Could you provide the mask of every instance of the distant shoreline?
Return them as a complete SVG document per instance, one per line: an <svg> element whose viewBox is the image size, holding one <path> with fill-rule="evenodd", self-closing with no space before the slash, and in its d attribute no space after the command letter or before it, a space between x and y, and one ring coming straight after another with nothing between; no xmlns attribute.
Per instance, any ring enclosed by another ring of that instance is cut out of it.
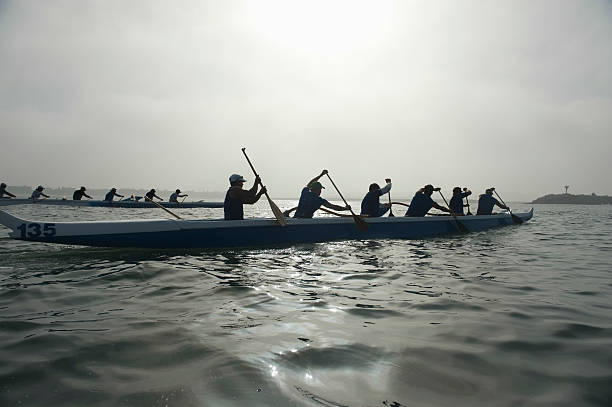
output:
<svg viewBox="0 0 612 407"><path fill-rule="evenodd" d="M533 204L573 204L596 205L612 204L612 197L605 195L601 196L593 194L589 195L557 194L549 194L536 199L531 202Z"/></svg>

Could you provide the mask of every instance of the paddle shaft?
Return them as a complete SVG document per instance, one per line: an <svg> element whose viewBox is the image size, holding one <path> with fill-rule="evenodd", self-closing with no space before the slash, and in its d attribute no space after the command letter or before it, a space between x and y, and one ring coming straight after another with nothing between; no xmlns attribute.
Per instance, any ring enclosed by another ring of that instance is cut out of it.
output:
<svg viewBox="0 0 612 407"><path fill-rule="evenodd" d="M469 231L465 225L464 225L459 221L454 213L450 207L447 201L440 190L437 192L439 192L444 201L446 205L449 209L450 213L453 217L457 224L458 228L461 232L465 232Z"/></svg>
<svg viewBox="0 0 612 407"><path fill-rule="evenodd" d="M498 198L504 206L508 207L509 208L505 203L503 200L496 191L494 188L493 191Z"/></svg>
<svg viewBox="0 0 612 407"><path fill-rule="evenodd" d="M322 207L318 209L327 213L332 214L336 216L343 217L352 217L352 215L342 214L332 211L323 207ZM285 216L289 216L289 214L297 209L297 207L294 207L284 211L283 213Z"/></svg>
<svg viewBox="0 0 612 407"><path fill-rule="evenodd" d="M259 182L262 187L263 185L260 178L255 169L246 153L246 148L242 148L242 151L246 159L256 178L258 178L259 177ZM267 189L264 193L269 201L271 202L271 200L269 196L268 197Z"/></svg>
<svg viewBox="0 0 612 407"><path fill-rule="evenodd" d="M363 231L367 230L369 226L368 225L363 219L356 215L352 209L351 207L349 210L357 227L361 230ZM350 207L348 203L341 193L340 191L330 176L328 172L326 175L347 207Z"/></svg>
<svg viewBox="0 0 612 407"><path fill-rule="evenodd" d="M392 201L394 202L390 202L395 205L399 205L404 206L409 208L410 206L411 205L402 202ZM442 215L436 214L428 213L428 215L437 216L447 216L449 215L443 214Z"/></svg>
<svg viewBox="0 0 612 407"><path fill-rule="evenodd" d="M472 215L471 214L469 202L468 196L465 197L468 211L468 215Z"/></svg>
<svg viewBox="0 0 612 407"><path fill-rule="evenodd" d="M394 202L396 201L392 202L391 203L391 204L400 205L408 207L411 205L405 203L399 202Z"/></svg>
<svg viewBox="0 0 612 407"><path fill-rule="evenodd" d="M515 223L523 223L523 220L519 217L513 214L509 206L505 204L505 203L503 200L496 191L494 188L493 191L503 205L507 207L510 214L512 218Z"/></svg>
<svg viewBox="0 0 612 407"><path fill-rule="evenodd" d="M147 201L151 202L158 207L163 210L172 215L178 219L183 219L177 215L160 204L156 202L152 199L149 199L149 198L145 196L145 201Z"/></svg>
<svg viewBox="0 0 612 407"><path fill-rule="evenodd" d="M265 193L266 197L274 215L281 226L286 226L287 222L283 214L275 203L271 199L268 194L266 189ZM260 178L246 153L246 148L241 148L242 151L246 159L256 178L259 178L259 183L263 188L263 185Z"/></svg>
<svg viewBox="0 0 612 407"><path fill-rule="evenodd" d="M323 207L320 207L322 208L318 208L322 211L339 217L352 217L352 215L346 214L341 214L328 209Z"/></svg>
<svg viewBox="0 0 612 407"><path fill-rule="evenodd" d="M327 176L334 187L345 204L346 206L350 206L349 205L334 182L329 175L329 173L326 173ZM352 208L348 210L350 211L352 216L356 217L357 215L353 212Z"/></svg>
<svg viewBox="0 0 612 407"><path fill-rule="evenodd" d="M390 191L388 192L389 206L389 217L393 217L395 216L392 211L392 203L391 198Z"/></svg>
<svg viewBox="0 0 612 407"><path fill-rule="evenodd" d="M283 212L284 216L289 216L291 213L292 212L296 210L297 209L297 205L296 207L291 208L284 211Z"/></svg>

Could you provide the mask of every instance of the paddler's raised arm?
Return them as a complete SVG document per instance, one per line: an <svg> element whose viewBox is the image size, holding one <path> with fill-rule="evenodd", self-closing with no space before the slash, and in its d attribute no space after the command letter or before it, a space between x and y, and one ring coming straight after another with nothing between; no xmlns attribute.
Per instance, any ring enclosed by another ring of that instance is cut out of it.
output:
<svg viewBox="0 0 612 407"><path fill-rule="evenodd" d="M324 169L321 173L321 174L312 179L307 185L308 188L310 189L312 185L313 184L319 180L320 178L328 173L328 170Z"/></svg>

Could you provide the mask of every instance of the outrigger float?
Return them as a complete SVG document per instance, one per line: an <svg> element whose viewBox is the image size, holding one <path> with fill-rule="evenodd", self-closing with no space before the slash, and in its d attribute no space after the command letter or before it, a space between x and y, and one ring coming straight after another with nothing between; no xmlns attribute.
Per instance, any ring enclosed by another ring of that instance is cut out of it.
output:
<svg viewBox="0 0 612 407"><path fill-rule="evenodd" d="M30 221L19 218L0 210L0 223L12 230L8 234L15 239L47 243L107 247L164 248L220 248L266 246L285 246L294 244L322 242L340 240L401 239L418 239L485 230L529 221L533 215L533 208L528 212L511 214L507 212L493 215L469 216L458 217L459 221L450 216L364 218L368 229L358 228L353 218L343 217L318 217L310 219L288 218L286 226L280 226L276 219L222 220L197 220L175 219L68 222Z"/></svg>
<svg viewBox="0 0 612 407"><path fill-rule="evenodd" d="M58 205L67 206L90 207L132 208L156 208L155 204L150 202L129 200L113 201L112 202L100 200L79 200L57 199L41 199L34 202L32 199L0 199L0 206L27 204L42 205ZM160 202L164 206L172 209L183 208L223 208L223 202L203 201L189 201L185 202Z"/></svg>

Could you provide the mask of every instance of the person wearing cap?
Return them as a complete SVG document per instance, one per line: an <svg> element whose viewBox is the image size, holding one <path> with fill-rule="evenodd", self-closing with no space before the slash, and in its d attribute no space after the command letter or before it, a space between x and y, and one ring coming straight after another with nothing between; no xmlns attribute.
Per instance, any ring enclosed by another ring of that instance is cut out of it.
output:
<svg viewBox="0 0 612 407"><path fill-rule="evenodd" d="M105 196L104 201L111 202L112 202L115 196L124 198L124 196L117 193L116 194L117 189L115 188L111 188L111 189Z"/></svg>
<svg viewBox="0 0 612 407"><path fill-rule="evenodd" d="M440 191L440 188L434 188L430 183L416 192L405 215L409 217L424 217L429 211L432 207L444 212L450 213L450 210L436 203L431 197L434 191Z"/></svg>
<svg viewBox="0 0 612 407"><path fill-rule="evenodd" d="M249 190L244 190L243 186L246 181L240 174L233 174L229 177L230 187L226 194L224 202L224 220L244 220L244 213L243 204L255 204L266 191L266 187L261 184L261 180L259 176L256 177L253 187ZM257 191L259 185L261 185L261 190Z"/></svg>
<svg viewBox="0 0 612 407"><path fill-rule="evenodd" d="M156 198L160 200L160 201L163 200L163 199L156 195L156 191L155 189L151 189L150 191L145 194L145 201L153 201L154 198Z"/></svg>
<svg viewBox="0 0 612 407"><path fill-rule="evenodd" d="M176 189L176 191L170 195L169 202L172 203L179 203L178 200L179 197L185 197L189 195L187 194L181 194L181 193L180 189Z"/></svg>
<svg viewBox="0 0 612 407"><path fill-rule="evenodd" d="M495 205L503 209L508 210L509 208L498 201L493 196L493 191L496 189L492 187L485 190L485 194L480 194L478 202L477 215L491 215L493 211Z"/></svg>
<svg viewBox="0 0 612 407"><path fill-rule="evenodd" d="M0 198L7 198L16 197L15 195L7 191L6 190L7 185L4 183L0 183ZM6 195L8 196L5 196Z"/></svg>
<svg viewBox="0 0 612 407"><path fill-rule="evenodd" d="M454 187L453 190L453 196L451 197L449 205L451 210L455 215L460 216L464 216L464 204L463 199L472 194L472 192L464 188L464 192L460 187Z"/></svg>
<svg viewBox="0 0 612 407"><path fill-rule="evenodd" d="M38 186L32 193L30 198L35 202L41 199L41 197L48 198L50 197L44 193L43 194L44 187L40 186Z"/></svg>
<svg viewBox="0 0 612 407"><path fill-rule="evenodd" d="M391 189L391 179L387 178L385 187L381 188L377 183L372 183L369 187L369 192L364 197L361 204L361 215L366 215L370 217L381 217L391 208L389 203L380 204L380 196L388 193Z"/></svg>
<svg viewBox="0 0 612 407"><path fill-rule="evenodd" d="M83 196L84 196L90 199L94 199L86 193L86 187L82 186L81 186L79 190L74 191L73 196L73 200L81 200Z"/></svg>
<svg viewBox="0 0 612 407"><path fill-rule="evenodd" d="M313 218L314 212L322 206L335 210L342 211L351 209L350 205L345 206L341 206L329 203L329 202L321 197L320 196L322 189L325 189L318 180L323 176L327 174L328 170L323 170L320 175L314 178L302 189L298 205L293 218Z"/></svg>

